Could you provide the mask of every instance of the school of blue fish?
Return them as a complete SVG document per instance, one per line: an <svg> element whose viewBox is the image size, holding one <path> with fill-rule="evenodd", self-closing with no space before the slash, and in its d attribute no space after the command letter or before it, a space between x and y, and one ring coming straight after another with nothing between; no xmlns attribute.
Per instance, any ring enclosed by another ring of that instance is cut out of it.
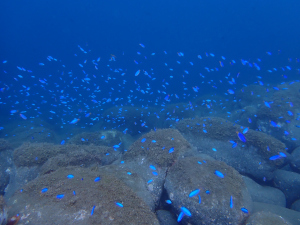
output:
<svg viewBox="0 0 300 225"><path fill-rule="evenodd" d="M116 129L131 135L132 127L139 127L138 134L157 129L148 121L147 116L154 114L158 121L164 115L167 119L176 122L182 119L174 111L186 111L201 107L212 112L216 110L228 110L223 105L222 100L214 100L214 92L221 93L227 101L241 101L235 97L237 92L243 92L243 87L250 85L257 85L264 86L267 93L271 87L277 91L282 91L277 86L273 87L263 81L268 74L275 76L281 76L281 84L286 83L291 84L299 81L289 79L289 74L299 74L300 69L289 65L293 62L298 63L300 59L287 59L286 64L276 67L270 67L264 64L264 59L268 60L275 55L271 52L262 53L261 57L250 59L230 59L225 56L213 53L203 52L196 55L190 55L183 52L168 52L163 50L159 52L153 52L141 43L137 45L136 55L128 60L132 63L128 65L127 52L114 53L109 56L97 56L90 50L84 47L78 46L73 59L78 65L66 65L63 61L52 56L47 56L43 59L30 65L15 65L12 61L2 60L2 74L0 82L0 106L5 109L2 113L12 121L17 121L21 126L24 119L32 121L39 119L52 121L55 126L65 132L65 136L60 141L61 146L66 144L72 134L71 130L75 127L86 131L101 121L104 122L101 129ZM138 107L142 108L141 115L142 119L136 120L132 126L128 126L124 113L124 106ZM196 186L186 197L191 198L196 198L201 205L201 193L210 194L209 190L201 190ZM247 142L248 127L243 127L242 131L236 131L237 138L243 143ZM177 221L179 222L185 217L193 216L187 207L181 206ZM216 169L213 175L221 179L226 179L226 174ZM278 160L286 155L281 152L269 158L271 160ZM149 169L154 176L159 175L155 165L149 165ZM252 81L241 71L246 69L253 75ZM11 125L3 123L0 128L5 136L5 131ZM194 100L202 97L206 96L200 105L193 104ZM228 204L230 208L234 207L232 196L228 196ZM113 108L117 108L117 115L112 111L110 115L103 112ZM272 102L261 101L268 108L272 108ZM116 206L123 208L127 204L115 201ZM166 151L173 155L177 147L172 147ZM56 196L57 199L64 200L65 192ZM173 113L166 110L170 104L174 105ZM270 121L270 125L274 127L281 126L274 121ZM287 111L286 118L293 116L293 111ZM235 141L229 140L233 148L238 145ZM115 150L121 146L122 142L113 145ZM93 182L101 182L101 178L97 176ZM42 194L48 191L47 186L41 190ZM91 206L91 215L94 214L95 206ZM241 208L241 212L248 213L247 208ZM210 93L211 99L207 99L206 91ZM65 178L73 179L74 175L70 174ZM166 200L166 204L172 204L171 200ZM149 110L149 107L155 108L155 112ZM207 132L203 123L203 133ZM141 143L145 142L147 138L142 138ZM81 141L89 141L82 137ZM150 179L147 183L151 183L154 179ZM251 117L247 120L251 124ZM215 147L211 151L218 151ZM284 131L287 136L289 131ZM106 139L103 135L100 139ZM157 140L151 140L153 144ZM197 163L202 164L206 161Z"/></svg>

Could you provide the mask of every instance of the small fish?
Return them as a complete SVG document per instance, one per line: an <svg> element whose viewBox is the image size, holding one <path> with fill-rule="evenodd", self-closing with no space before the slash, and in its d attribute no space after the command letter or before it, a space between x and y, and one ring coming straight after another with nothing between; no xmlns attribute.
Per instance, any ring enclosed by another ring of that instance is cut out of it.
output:
<svg viewBox="0 0 300 225"><path fill-rule="evenodd" d="M181 211L177 219L177 222L180 222L184 216L184 213L182 212Z"/></svg>
<svg viewBox="0 0 300 225"><path fill-rule="evenodd" d="M45 188L41 190L41 193L44 193L48 191L48 188Z"/></svg>
<svg viewBox="0 0 300 225"><path fill-rule="evenodd" d="M123 208L123 204L119 203L121 202L116 202L116 205L122 208Z"/></svg>
<svg viewBox="0 0 300 225"><path fill-rule="evenodd" d="M193 191L192 191L189 195L190 198L195 196L199 194L200 190L201 189L197 189Z"/></svg>
<svg viewBox="0 0 300 225"><path fill-rule="evenodd" d="M186 208L185 207L181 207L181 212L182 212L189 217L193 216L192 215L190 211Z"/></svg>
<svg viewBox="0 0 300 225"><path fill-rule="evenodd" d="M224 178L224 176L220 171L216 170L215 172L215 176L216 175L221 178Z"/></svg>
<svg viewBox="0 0 300 225"><path fill-rule="evenodd" d="M233 200L231 195L230 198L230 208L233 208Z"/></svg>
<svg viewBox="0 0 300 225"><path fill-rule="evenodd" d="M169 153L173 153L174 151L174 147L172 147L171 149L170 147Z"/></svg>
<svg viewBox="0 0 300 225"><path fill-rule="evenodd" d="M95 178L94 182L96 182L100 181L100 177L96 177L98 178Z"/></svg>
<svg viewBox="0 0 300 225"><path fill-rule="evenodd" d="M245 136L241 133L237 131L238 132L236 132L238 137L241 141L245 143L246 141L246 140Z"/></svg>
<svg viewBox="0 0 300 225"><path fill-rule="evenodd" d="M66 178L70 179L74 178L74 175L70 174L66 176L68 177Z"/></svg>
<svg viewBox="0 0 300 225"><path fill-rule="evenodd" d="M268 102L264 101L265 106L269 108L271 108L270 104Z"/></svg>
<svg viewBox="0 0 300 225"><path fill-rule="evenodd" d="M70 124L74 124L78 123L80 119L74 118L76 119L73 119L70 123Z"/></svg>
<svg viewBox="0 0 300 225"><path fill-rule="evenodd" d="M172 204L172 201L170 200L166 200L164 201L168 204Z"/></svg>
<svg viewBox="0 0 300 225"><path fill-rule="evenodd" d="M249 127L248 127L244 129L242 133L245 134L249 131Z"/></svg>
<svg viewBox="0 0 300 225"><path fill-rule="evenodd" d="M241 208L241 209L244 213L248 213L248 210L245 208Z"/></svg>
<svg viewBox="0 0 300 225"><path fill-rule="evenodd" d="M27 120L27 117L24 115L20 113L20 117L25 120Z"/></svg>
<svg viewBox="0 0 300 225"><path fill-rule="evenodd" d="M158 173L154 171L152 173L155 177L156 175L157 177Z"/></svg>
<svg viewBox="0 0 300 225"><path fill-rule="evenodd" d="M151 168L149 169L156 170L156 168L152 165L148 166Z"/></svg>
<svg viewBox="0 0 300 225"><path fill-rule="evenodd" d="M287 157L285 153L281 152L279 152L279 155L282 157Z"/></svg>
<svg viewBox="0 0 300 225"><path fill-rule="evenodd" d="M144 143L146 140L146 138L143 138L141 141L141 143Z"/></svg>
<svg viewBox="0 0 300 225"><path fill-rule="evenodd" d="M229 89L227 90L229 94L234 94L235 92L231 89Z"/></svg>
<svg viewBox="0 0 300 225"><path fill-rule="evenodd" d="M64 145L65 144L65 140L62 140L61 143L61 145Z"/></svg>
<svg viewBox="0 0 300 225"><path fill-rule="evenodd" d="M57 199L61 199L64 198L64 194L60 194L56 196Z"/></svg>
<svg viewBox="0 0 300 225"><path fill-rule="evenodd" d="M91 213L92 216L94 213L95 206L93 206Z"/></svg>
<svg viewBox="0 0 300 225"><path fill-rule="evenodd" d="M281 155L276 155L272 156L268 159L271 160L273 160L271 161L276 160L281 158Z"/></svg>
<svg viewBox="0 0 300 225"><path fill-rule="evenodd" d="M139 75L141 70L137 70L139 71L136 71L135 76L138 76Z"/></svg>
<svg viewBox="0 0 300 225"><path fill-rule="evenodd" d="M10 113L13 114L17 112L19 110L11 110Z"/></svg>

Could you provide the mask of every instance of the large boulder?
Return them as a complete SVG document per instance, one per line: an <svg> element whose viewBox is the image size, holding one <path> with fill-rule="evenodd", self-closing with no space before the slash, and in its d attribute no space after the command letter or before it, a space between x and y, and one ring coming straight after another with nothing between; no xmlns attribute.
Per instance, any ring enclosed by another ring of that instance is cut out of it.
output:
<svg viewBox="0 0 300 225"><path fill-rule="evenodd" d="M248 175L260 180L272 180L274 175L274 171L288 163L290 155L286 152L284 144L271 136L260 132L249 129L244 135L246 139L246 142L242 142L238 137L237 132L242 133L245 128L220 118L213 118L203 117L205 118L185 119L180 121L176 127L191 144L198 148L198 151L209 155L218 160L223 161L237 170L242 174ZM280 153L287 157L280 157L275 160L270 160L270 157L276 156Z"/></svg>
<svg viewBox="0 0 300 225"><path fill-rule="evenodd" d="M255 202L253 202L253 214L258 213L256 212L265 213L271 213L276 215L280 217L281 219L281 221L278 217L274 217L274 220L270 220L270 218L267 220L272 221L280 221L280 223L273 223L269 225L275 225L287 224L291 224L295 225L299 224L300 218L300 213L296 211L282 207L275 205L263 203Z"/></svg>
<svg viewBox="0 0 300 225"><path fill-rule="evenodd" d="M111 146L117 145L121 142L122 142L123 133L120 132L116 130L101 130L103 131L93 132L83 132L76 135L70 138L71 139L67 141L68 144L83 145L89 145L108 146L113 147ZM122 147L122 146L123 145L119 146Z"/></svg>
<svg viewBox="0 0 300 225"><path fill-rule="evenodd" d="M300 173L300 147L296 147L298 148L294 149L292 153L291 152L292 158L290 164L291 168L295 171L299 173Z"/></svg>
<svg viewBox="0 0 300 225"><path fill-rule="evenodd" d="M162 167L167 167L174 163L179 157L183 155L187 152L193 149L192 145L182 136L178 130L174 129L159 129L153 132L153 130L146 134L142 136L130 146L129 150L124 154L124 160L130 159L134 159L139 156L143 156L143 158L147 159L149 162Z"/></svg>
<svg viewBox="0 0 300 225"><path fill-rule="evenodd" d="M291 209L296 211L300 212L300 199L296 201L291 205Z"/></svg>
<svg viewBox="0 0 300 225"><path fill-rule="evenodd" d="M291 225L293 224L287 221L282 217L278 215L268 212L260 211L262 212L257 212L250 216L251 217L247 220L246 225Z"/></svg>
<svg viewBox="0 0 300 225"><path fill-rule="evenodd" d="M183 219L184 224L239 224L243 224L252 211L252 201L249 193L241 175L234 169L223 162L212 159L206 159L207 157L188 157L179 160L172 165L168 171L165 184L166 190L172 203L172 207L175 213L179 214L182 206L190 210L191 216L185 215ZM197 189L201 191L198 194L190 196L191 192Z"/></svg>
<svg viewBox="0 0 300 225"><path fill-rule="evenodd" d="M257 114L257 121L256 125L264 132L271 135L286 144L289 149L293 149L300 146L300 131L298 118L297 114L300 113L300 91L299 93L300 86L300 82L295 82L290 84L286 83L278 86L280 90L275 92L267 101L268 105L261 101L261 105L258 109ZM272 126L270 121L276 122L277 126ZM288 133L287 135L286 130Z"/></svg>
<svg viewBox="0 0 300 225"><path fill-rule="evenodd" d="M50 174L40 176L23 187L22 192L16 192L14 196L9 200L8 204L10 208L9 213L10 216L18 213L22 216L20 222L28 224L41 224L45 225L60 224L68 225L85 224L99 224L103 225L108 224L150 224L158 225L159 223L155 215L143 201L126 185L121 181L110 174L98 171L93 171L89 169L77 167L69 167L60 169Z"/></svg>
<svg viewBox="0 0 300 225"><path fill-rule="evenodd" d="M293 172L281 170L277 170L275 173L275 176L273 182L275 187L276 187L282 191L285 194L287 202L287 206L290 207L292 203L299 199L300 199L300 174Z"/></svg>
<svg viewBox="0 0 300 225"><path fill-rule="evenodd" d="M0 225L5 225L8 219L7 216L7 208L5 203L4 200L3 196L0 195Z"/></svg>
<svg viewBox="0 0 300 225"><path fill-rule="evenodd" d="M243 178L251 196L252 200L256 202L260 202L264 203L277 205L282 207L286 207L286 201L285 196L283 192L276 188L267 186L263 186L257 183L251 179L245 176Z"/></svg>
<svg viewBox="0 0 300 225"><path fill-rule="evenodd" d="M111 147L90 145L84 146L68 144L64 145L56 145L48 143L25 143L14 150L14 162L17 167L26 166L26 167L39 166L43 166L47 162L47 164L43 167L43 171L47 173L47 170L55 170L60 166L62 167L68 165L80 165L87 166L96 163L103 165L110 164L121 156L121 152Z"/></svg>

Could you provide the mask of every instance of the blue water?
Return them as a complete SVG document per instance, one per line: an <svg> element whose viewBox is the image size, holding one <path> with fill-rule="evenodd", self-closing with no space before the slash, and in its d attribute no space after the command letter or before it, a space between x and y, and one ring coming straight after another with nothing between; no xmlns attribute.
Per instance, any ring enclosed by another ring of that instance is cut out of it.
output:
<svg viewBox="0 0 300 225"><path fill-rule="evenodd" d="M69 123L75 118L83 118L86 113L91 113L92 118L101 117L101 111L113 106L135 105L142 106L157 106L159 111L164 103L188 102L200 96L211 94L224 95L228 88L238 90L244 86L257 83L259 75L261 82L277 84L297 79L299 72L297 54L300 47L298 43L300 32L297 28L299 1L291 1L282 5L281 1L252 1L247 3L239 1L129 1L91 1L87 3L82 1L24 1L20 2L2 1L0 6L1 24L1 63L1 81L2 95L1 114L2 118L13 120L23 111L25 116L33 119L38 117L55 123L58 128ZM102 91L94 96L97 103L92 103L92 93L97 88ZM227 84L227 79L239 79L233 86ZM69 108L62 108L60 102L66 100ZM101 57L96 71L94 62ZM254 63L260 66L260 71L253 67ZM271 73L265 72L273 68L278 70ZM134 76L137 70L141 70L140 76ZM19 110L12 116L9 110ZM16 66L33 72L21 71ZM171 95L168 101L163 101L167 95ZM47 61L49 55L56 60ZM81 82L85 78L90 78L88 82ZM248 61L242 66L241 59ZM182 52L185 56L178 56L178 52ZM142 75L145 70L150 76ZM197 85L198 92L192 90ZM208 72L205 67L215 71ZM285 81L282 77L283 72L286 76ZM150 88L147 93L141 93ZM222 68L220 62L225 63ZM131 99L129 103L127 96Z"/></svg>

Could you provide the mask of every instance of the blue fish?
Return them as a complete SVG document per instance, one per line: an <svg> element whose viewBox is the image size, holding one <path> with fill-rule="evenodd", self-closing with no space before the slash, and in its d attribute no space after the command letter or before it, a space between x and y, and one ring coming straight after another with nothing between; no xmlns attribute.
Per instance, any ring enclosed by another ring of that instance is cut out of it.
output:
<svg viewBox="0 0 300 225"><path fill-rule="evenodd" d="M244 213L248 213L248 210L245 208L241 208L241 209Z"/></svg>
<svg viewBox="0 0 300 225"><path fill-rule="evenodd" d="M74 175L70 174L66 176L68 177L66 178L70 179L74 178Z"/></svg>
<svg viewBox="0 0 300 225"><path fill-rule="evenodd" d="M182 212L181 211L177 219L177 222L180 222L184 216L184 213Z"/></svg>
<svg viewBox="0 0 300 225"><path fill-rule="evenodd" d="M192 215L190 211L186 208L185 207L181 207L181 212L182 212L189 217L193 216Z"/></svg>
<svg viewBox="0 0 300 225"><path fill-rule="evenodd" d="M174 151L174 147L172 147L171 149L170 147L169 153L173 153Z"/></svg>
<svg viewBox="0 0 300 225"><path fill-rule="evenodd" d="M92 216L94 213L95 206L93 206L91 213Z"/></svg>
<svg viewBox="0 0 300 225"><path fill-rule="evenodd" d="M220 171L216 170L215 172L215 176L216 175L221 178L224 178L224 176Z"/></svg>
<svg viewBox="0 0 300 225"><path fill-rule="evenodd" d="M44 193L48 191L48 188L45 188L41 190L41 193Z"/></svg>
<svg viewBox="0 0 300 225"><path fill-rule="evenodd" d="M57 199L61 199L64 198L64 194L60 194L56 196Z"/></svg>
<svg viewBox="0 0 300 225"><path fill-rule="evenodd" d="M238 137L241 141L245 143L246 141L246 140L245 136L241 133L237 131L238 132L236 132Z"/></svg>
<svg viewBox="0 0 300 225"><path fill-rule="evenodd" d="M268 159L271 160L276 160L281 158L281 155L275 155L273 156L272 156Z"/></svg>
<svg viewBox="0 0 300 225"><path fill-rule="evenodd" d="M123 208L123 204L119 203L121 202L116 202L116 205L122 208Z"/></svg>
<svg viewBox="0 0 300 225"><path fill-rule="evenodd" d="M152 165L148 166L151 168L149 169L156 170L156 168Z"/></svg>
<svg viewBox="0 0 300 225"><path fill-rule="evenodd" d="M200 190L201 189L197 189L193 191L189 194L189 197L193 197L199 194Z"/></svg>

